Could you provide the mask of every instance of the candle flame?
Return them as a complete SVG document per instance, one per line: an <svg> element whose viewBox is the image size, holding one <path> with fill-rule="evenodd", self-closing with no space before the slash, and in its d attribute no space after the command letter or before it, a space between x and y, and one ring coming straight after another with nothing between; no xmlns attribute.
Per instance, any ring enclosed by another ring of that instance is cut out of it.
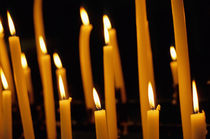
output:
<svg viewBox="0 0 210 139"><path fill-rule="evenodd" d="M175 50L174 46L171 46L170 48L170 52L172 60L174 60L174 62L177 58L176 50Z"/></svg>
<svg viewBox="0 0 210 139"><path fill-rule="evenodd" d="M97 109L101 109L101 106L99 97L95 88L93 88L93 96L95 104Z"/></svg>
<svg viewBox="0 0 210 139"><path fill-rule="evenodd" d="M155 108L154 97L154 95L152 85L150 81L148 84L148 96L149 100L150 108Z"/></svg>
<svg viewBox="0 0 210 139"><path fill-rule="evenodd" d="M59 75L59 87L61 98L64 99L65 97L65 91L63 81L61 75Z"/></svg>
<svg viewBox="0 0 210 139"><path fill-rule="evenodd" d="M111 29L111 24L109 19L107 15L104 15L103 18L104 31L104 35L105 43L108 44L110 40L109 39L109 35L108 30Z"/></svg>
<svg viewBox="0 0 210 139"><path fill-rule="evenodd" d="M0 69L1 80L3 85L4 89L8 89L8 84L4 73L2 69Z"/></svg>
<svg viewBox="0 0 210 139"><path fill-rule="evenodd" d="M28 67L28 66L25 54L23 53L21 53L21 62L22 66L24 69Z"/></svg>
<svg viewBox="0 0 210 139"><path fill-rule="evenodd" d="M199 108L198 99L197 89L196 85L195 80L192 81L192 85L193 99L193 104L194 112L199 112Z"/></svg>
<svg viewBox="0 0 210 139"><path fill-rule="evenodd" d="M82 21L84 25L89 25L90 23L89 24L89 19L88 15L86 11L82 6L80 9L80 14Z"/></svg>
<svg viewBox="0 0 210 139"><path fill-rule="evenodd" d="M39 41L41 50L43 54L46 54L47 52L46 46L44 40L42 36L39 36Z"/></svg>
<svg viewBox="0 0 210 139"><path fill-rule="evenodd" d="M10 14L8 10L7 12L8 21L9 25L9 28L11 35L15 35L16 33L14 24Z"/></svg>
<svg viewBox="0 0 210 139"><path fill-rule="evenodd" d="M103 18L104 23L107 28L110 29L112 28L112 26L108 16L106 15L104 15Z"/></svg>
<svg viewBox="0 0 210 139"><path fill-rule="evenodd" d="M62 63L58 54L56 53L53 54L53 59L55 64L57 68L62 68Z"/></svg>
<svg viewBox="0 0 210 139"><path fill-rule="evenodd" d="M4 31L1 19L0 20L0 33L1 35Z"/></svg>

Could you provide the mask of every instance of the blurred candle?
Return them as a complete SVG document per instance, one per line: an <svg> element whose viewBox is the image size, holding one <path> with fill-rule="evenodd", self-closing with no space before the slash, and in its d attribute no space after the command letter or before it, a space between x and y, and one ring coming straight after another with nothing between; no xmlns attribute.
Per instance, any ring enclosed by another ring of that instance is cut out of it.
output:
<svg viewBox="0 0 210 139"><path fill-rule="evenodd" d="M66 75L66 70L62 65L62 63L58 54L56 53L53 54L53 59L56 67L57 69L56 70L56 74L57 84L58 90L60 90L59 87L59 76L61 76L63 81L64 87L66 93L68 92L68 87ZM65 94L66 97L68 97L68 95L69 94ZM60 93L61 95L61 92Z"/></svg>
<svg viewBox="0 0 210 139"><path fill-rule="evenodd" d="M34 102L34 95L31 76L31 70L29 66L28 68L28 66L25 54L23 53L21 53L21 62L24 72L26 83L27 88L30 102L32 105Z"/></svg>
<svg viewBox="0 0 210 139"><path fill-rule="evenodd" d="M149 100L150 110L147 111L147 138L150 139L159 139L159 112L160 108L159 104L155 110L155 108L154 95L152 85L150 81L148 84L148 96Z"/></svg>
<svg viewBox="0 0 210 139"><path fill-rule="evenodd" d="M118 138L117 119L116 107L115 94L114 82L113 57L113 51L112 46L108 45L105 45L103 48L103 55L104 73L104 81L105 99L105 106L107 114L107 121L109 137L111 139L116 139ZM106 24L107 24L106 20L104 20L104 33L105 43L108 44L109 42L109 38L108 29Z"/></svg>
<svg viewBox="0 0 210 139"><path fill-rule="evenodd" d="M170 62L170 66L172 74L173 80L174 85L178 85L178 79L177 64L177 58L176 51L173 45L172 47L171 45L170 49L170 53L172 61Z"/></svg>
<svg viewBox="0 0 210 139"><path fill-rule="evenodd" d="M108 43L112 46L113 54L113 64L115 68L113 69L114 71L115 84L116 88L120 89L121 93L121 99L122 103L126 103L126 92L124 82L124 80L122 68L120 56L118 45L117 38L116 29L112 28L111 23L107 15L104 15L103 18L103 20L106 20L107 24L106 24L109 31L109 36L110 42Z"/></svg>
<svg viewBox="0 0 210 139"><path fill-rule="evenodd" d="M6 139L12 139L12 105L11 90L9 90L9 87L5 76L2 69L0 69L1 79L3 86L4 90L0 93L2 93L2 105L3 119L3 123L1 123L3 126L3 138Z"/></svg>
<svg viewBox="0 0 210 139"><path fill-rule="evenodd" d="M95 120L96 135L97 139L109 139L109 138L111 139L108 134L107 127L106 112L105 110L101 109L101 105L100 102L99 97L96 90L95 89L94 87L93 89L93 95L96 107L97 110L94 112Z"/></svg>
<svg viewBox="0 0 210 139"><path fill-rule="evenodd" d="M42 75L43 83L42 81L43 87L44 102L45 108L46 125L47 133L47 137L51 139L55 139L56 137L56 126L55 109L54 99L53 86L52 78L51 63L51 59L49 54L47 54L47 51L46 46L44 40L42 36L40 36L39 39L41 49L42 53L40 56L40 60L42 69Z"/></svg>
<svg viewBox="0 0 210 139"><path fill-rule="evenodd" d="M17 95L18 101L21 117L22 122L23 126L24 137L28 139L33 139L35 138L34 133L33 124L32 120L30 107L27 90L26 86L26 82L24 76L24 72L21 63L21 49L19 37L14 35L16 34L14 25L11 17L8 11L7 13L8 21L10 32L12 36L9 37L9 43L11 55L12 64L13 66L14 76L16 88Z"/></svg>
<svg viewBox="0 0 210 139"><path fill-rule="evenodd" d="M59 82L59 87L61 98L61 100L59 100L60 114L61 131L61 139L72 139L72 135L71 118L71 106L70 106L72 98L71 97L67 98L66 95L67 91L66 93L65 90L63 80L61 75L60 74L58 78Z"/></svg>
<svg viewBox="0 0 210 139"><path fill-rule="evenodd" d="M190 120L190 116L193 111L192 105L191 86L190 67L188 51L187 35L186 28L185 18L184 5L183 0L171 0L172 11L174 28L175 44L177 55L178 75L179 92L180 106L181 112L182 124L183 138L186 139L191 139L191 131Z"/></svg>
<svg viewBox="0 0 210 139"><path fill-rule="evenodd" d="M92 93L93 84L92 73L91 62L89 41L90 39L90 34L92 30L93 27L92 26L89 22L88 14L87 13L83 7L81 7L80 10L80 14L83 24L80 28L79 43L79 49L80 61L81 73L83 85L84 94L85 98L86 106L87 109L94 109L94 105Z"/></svg>
<svg viewBox="0 0 210 139"><path fill-rule="evenodd" d="M194 80L192 82L193 101L193 105L194 111L193 115L192 113L190 117L191 119L191 129L192 139L206 139L207 130L205 129L207 128L206 121L205 113L203 110L200 114L199 109L198 96L197 91L196 84Z"/></svg>

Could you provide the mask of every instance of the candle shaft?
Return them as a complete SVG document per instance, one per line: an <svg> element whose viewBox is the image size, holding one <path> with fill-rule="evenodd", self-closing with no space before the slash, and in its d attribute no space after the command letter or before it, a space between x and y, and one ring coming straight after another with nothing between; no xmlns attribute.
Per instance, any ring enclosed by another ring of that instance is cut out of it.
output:
<svg viewBox="0 0 210 139"><path fill-rule="evenodd" d="M32 83L31 76L31 71L29 67L28 67L24 69L24 73L27 87L29 98L31 104L35 103L34 102L34 95Z"/></svg>
<svg viewBox="0 0 210 139"><path fill-rule="evenodd" d="M147 111L147 133L148 133L147 135L148 139L159 139L159 110L151 110Z"/></svg>

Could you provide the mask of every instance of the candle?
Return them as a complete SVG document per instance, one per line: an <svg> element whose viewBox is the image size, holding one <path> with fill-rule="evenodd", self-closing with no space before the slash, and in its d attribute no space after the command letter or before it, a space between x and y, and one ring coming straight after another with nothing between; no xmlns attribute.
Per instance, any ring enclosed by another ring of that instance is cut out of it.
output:
<svg viewBox="0 0 210 139"><path fill-rule="evenodd" d="M59 82L59 87L61 98L61 100L59 100L60 114L61 130L61 138L64 139L72 139L72 135L71 118L71 110L70 103L72 99L71 97L67 98L66 95L67 91L66 93L65 90L63 80L61 75L60 74L58 78Z"/></svg>
<svg viewBox="0 0 210 139"><path fill-rule="evenodd" d="M2 104L3 120L3 124L1 123L3 126L3 138L8 139L12 139L12 105L11 90L10 92L9 87L5 76L2 69L0 69L1 77L2 82L4 89L2 92Z"/></svg>
<svg viewBox="0 0 210 139"><path fill-rule="evenodd" d="M103 53L104 71L104 81L105 99L105 105L107 113L107 122L108 128L109 138L113 139L117 139L118 137L117 122L116 105L115 96L114 79L113 62L113 53L112 46L108 45L107 45L103 47ZM105 43L108 44L109 42L109 37L107 25L106 25L107 23L104 19L104 33Z"/></svg>
<svg viewBox="0 0 210 139"><path fill-rule="evenodd" d="M44 40L42 36L39 37L40 46L42 51L42 55L40 55L40 61L42 69L42 75L43 83L42 81L43 87L44 102L45 110L46 125L47 133L47 137L51 139L55 139L56 137L56 127L55 110L54 98L53 89L52 77L51 64L51 59L49 54L47 54L47 51L46 46Z"/></svg>
<svg viewBox="0 0 210 139"><path fill-rule="evenodd" d="M83 7L80 8L80 13L83 24L80 28L79 43L79 50L80 60L81 74L83 85L83 87L85 99L87 109L93 109L94 107L94 105L92 93L93 84L92 73L91 63L90 50L89 42L90 38L90 34L92 30L93 27L92 26L89 22L89 19L87 13Z"/></svg>
<svg viewBox="0 0 210 139"><path fill-rule="evenodd" d="M96 90L95 89L94 87L93 90L93 95L95 103L97 110L94 112L95 122L96 133L97 139L109 139L109 138L111 139L108 134L107 125L106 115L106 111L102 109L101 110L101 106L100 102L99 97Z"/></svg>
<svg viewBox="0 0 210 139"><path fill-rule="evenodd" d="M191 139L191 134L190 117L190 113L191 115L193 109L192 107L192 103L191 88L190 69L189 59L188 50L187 36L185 20L184 5L183 0L171 0L172 11L174 27L175 43L176 50L177 54L178 76L179 88L179 93L180 105L182 122L183 138L186 139Z"/></svg>
<svg viewBox="0 0 210 139"><path fill-rule="evenodd" d="M155 106L154 97L153 90L151 82L149 82L148 85L148 96L149 100L150 110L147 111L147 138L150 139L159 139L159 114L160 106L159 104L155 110Z"/></svg>
<svg viewBox="0 0 210 139"><path fill-rule="evenodd" d="M56 53L54 53L53 56L54 62L56 66L57 70L56 68L56 78L58 83L57 84L58 90L60 90L59 87L59 76L61 76L63 80L65 92L67 93L68 91L68 87L66 75L66 70L62 65L62 63L58 54ZM68 94L66 94L64 95L68 97ZM61 92L60 93L61 95Z"/></svg>
<svg viewBox="0 0 210 139"><path fill-rule="evenodd" d="M29 66L28 68L28 66L25 54L23 53L21 53L21 62L24 72L26 83L28 93L30 102L32 105L34 102L34 95L31 76L31 70Z"/></svg>
<svg viewBox="0 0 210 139"><path fill-rule="evenodd" d="M193 101L194 114L191 114L190 119L191 117L191 134L192 139L206 139L206 136L207 132L206 127L207 127L205 119L206 119L205 114L206 113L202 110L201 114L199 111L198 95L197 92L196 84L194 80L192 82Z"/></svg>
<svg viewBox="0 0 210 139"><path fill-rule="evenodd" d="M119 50L118 46L117 39L116 29L112 28L111 23L107 15L104 15L103 18L104 21L105 19L108 24L107 28L109 29L109 36L110 40L109 44L112 46L113 52L113 64L115 68L114 69L114 76L115 80L114 78L116 88L120 89L121 93L121 99L122 103L126 103L127 99L126 101L126 92L124 83L124 79L123 74L121 62Z"/></svg>
<svg viewBox="0 0 210 139"><path fill-rule="evenodd" d="M35 138L34 133L32 120L31 113L28 96L26 85L26 82L24 76L24 72L21 63L21 50L20 41L18 36L15 36L15 28L11 17L8 11L7 14L9 25L10 32L12 36L9 37L9 43L11 55L12 64L13 66L14 76L16 88L17 95L18 101L21 117L22 122L23 126L24 137L28 139L33 139Z"/></svg>
<svg viewBox="0 0 210 139"><path fill-rule="evenodd" d="M176 59L177 61L176 51L173 45L172 47L171 45L170 49L170 53L172 60L170 63L171 72L172 72L173 81L174 85L178 85L178 76L177 67L177 63Z"/></svg>

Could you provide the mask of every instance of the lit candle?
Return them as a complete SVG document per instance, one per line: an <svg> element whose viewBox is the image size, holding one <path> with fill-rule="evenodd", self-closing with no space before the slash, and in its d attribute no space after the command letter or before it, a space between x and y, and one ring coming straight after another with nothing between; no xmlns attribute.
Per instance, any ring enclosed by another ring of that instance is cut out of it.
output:
<svg viewBox="0 0 210 139"><path fill-rule="evenodd" d="M177 64L177 60L176 62L177 58L176 51L173 45L172 47L171 45L170 49L170 53L172 60L170 63L171 70L172 74L173 80L174 85L178 85L178 79Z"/></svg>
<svg viewBox="0 0 210 139"><path fill-rule="evenodd" d="M71 97L67 98L66 95L67 91L66 93L65 90L63 80L60 74L58 78L59 82L59 87L61 98L61 100L59 100L60 114L61 131L61 138L64 139L72 139L72 135L71 118L71 108L70 103L72 99Z"/></svg>
<svg viewBox="0 0 210 139"><path fill-rule="evenodd" d="M42 75L43 83L42 81L43 87L44 102L45 108L46 125L47 133L47 137L51 139L55 139L56 137L56 126L55 109L54 99L53 88L52 76L51 65L51 59L49 54L47 54L47 51L45 43L43 37L40 36L39 38L40 46L42 51L42 55L40 55L40 61L42 69Z"/></svg>
<svg viewBox="0 0 210 139"><path fill-rule="evenodd" d="M188 50L187 36L185 20L184 5L183 0L171 0L172 11L174 27L175 43L176 50L177 54L178 76L179 92L180 106L181 112L182 124L183 138L186 139L191 139L191 131L190 120L190 116L193 111L192 105L191 86L190 68Z"/></svg>
<svg viewBox="0 0 210 139"><path fill-rule="evenodd" d="M58 54L56 53L54 53L53 56L54 62L56 66L57 70L56 68L56 72L57 86L59 91L59 76L61 76L63 81L64 87L66 93L68 92L68 87L66 75L66 70L62 65L62 63ZM65 94L66 97L68 97L68 95L69 94Z"/></svg>
<svg viewBox="0 0 210 139"><path fill-rule="evenodd" d="M21 62L24 72L26 83L27 88L30 102L32 105L34 102L34 95L31 76L31 70L29 66L28 68L28 66L25 54L23 53L21 53Z"/></svg>
<svg viewBox="0 0 210 139"><path fill-rule="evenodd" d="M92 26L89 22L88 14L87 13L83 7L80 8L80 13L83 24L80 28L79 45L80 64L81 70L81 74L83 85L83 87L85 99L87 109L94 109L94 105L92 93L93 84L92 73L91 63L90 50L89 42L90 38L90 34L92 30L93 27Z"/></svg>
<svg viewBox="0 0 210 139"><path fill-rule="evenodd" d="M121 99L122 103L126 103L126 92L124 82L124 80L122 68L120 56L118 45L117 38L116 29L112 28L111 23L107 15L104 15L103 18L104 21L105 19L108 24L105 25L109 25L107 27L109 30L109 36L110 40L109 44L112 46L113 54L113 64L115 68L114 69L114 76L115 84L116 88L120 89L121 93Z"/></svg>
<svg viewBox="0 0 210 139"><path fill-rule="evenodd" d="M206 124L206 119L204 110L203 109L201 113L200 114L199 109L198 96L197 91L196 84L194 80L192 82L193 101L194 114L191 114L190 119L191 117L191 131L192 139L206 139L207 130L206 129L207 125Z"/></svg>
<svg viewBox="0 0 210 139"><path fill-rule="evenodd" d="M101 110L101 106L100 102L99 97L96 90L95 89L94 87L93 89L93 95L96 107L97 110L94 112L95 122L96 133L97 139L109 139L109 137L107 129L106 111L102 109Z"/></svg>
<svg viewBox="0 0 210 139"><path fill-rule="evenodd" d="M107 114L107 121L109 137L112 139L116 139L118 138L117 121L116 107L115 94L114 80L113 61L113 53L112 46L108 45L105 45L103 48L103 54L104 72L104 81L105 99L105 106ZM106 20L104 20L104 33L105 43L108 44L109 42L109 38L108 29L106 24L107 24Z"/></svg>
<svg viewBox="0 0 210 139"><path fill-rule="evenodd" d="M8 11L7 13L8 21L10 32L12 36L9 37L9 43L11 55L12 64L13 66L14 76L16 88L17 95L18 101L21 117L22 122L23 126L24 137L28 139L33 139L35 138L34 133L32 120L30 107L27 90L26 86L26 82L24 76L24 72L21 63L21 49L19 37L15 35L15 28L11 17Z"/></svg>
<svg viewBox="0 0 210 139"><path fill-rule="evenodd" d="M159 139L159 114L160 106L159 104L155 110L155 108L154 95L152 85L150 81L148 84L148 94L149 102L150 110L147 111L147 138L150 139Z"/></svg>
<svg viewBox="0 0 210 139"><path fill-rule="evenodd" d="M8 139L12 139L12 105L11 90L10 92L9 87L5 76L2 69L0 69L1 78L4 90L2 92L2 105L3 119L3 123L1 123L3 126L3 138Z"/></svg>

